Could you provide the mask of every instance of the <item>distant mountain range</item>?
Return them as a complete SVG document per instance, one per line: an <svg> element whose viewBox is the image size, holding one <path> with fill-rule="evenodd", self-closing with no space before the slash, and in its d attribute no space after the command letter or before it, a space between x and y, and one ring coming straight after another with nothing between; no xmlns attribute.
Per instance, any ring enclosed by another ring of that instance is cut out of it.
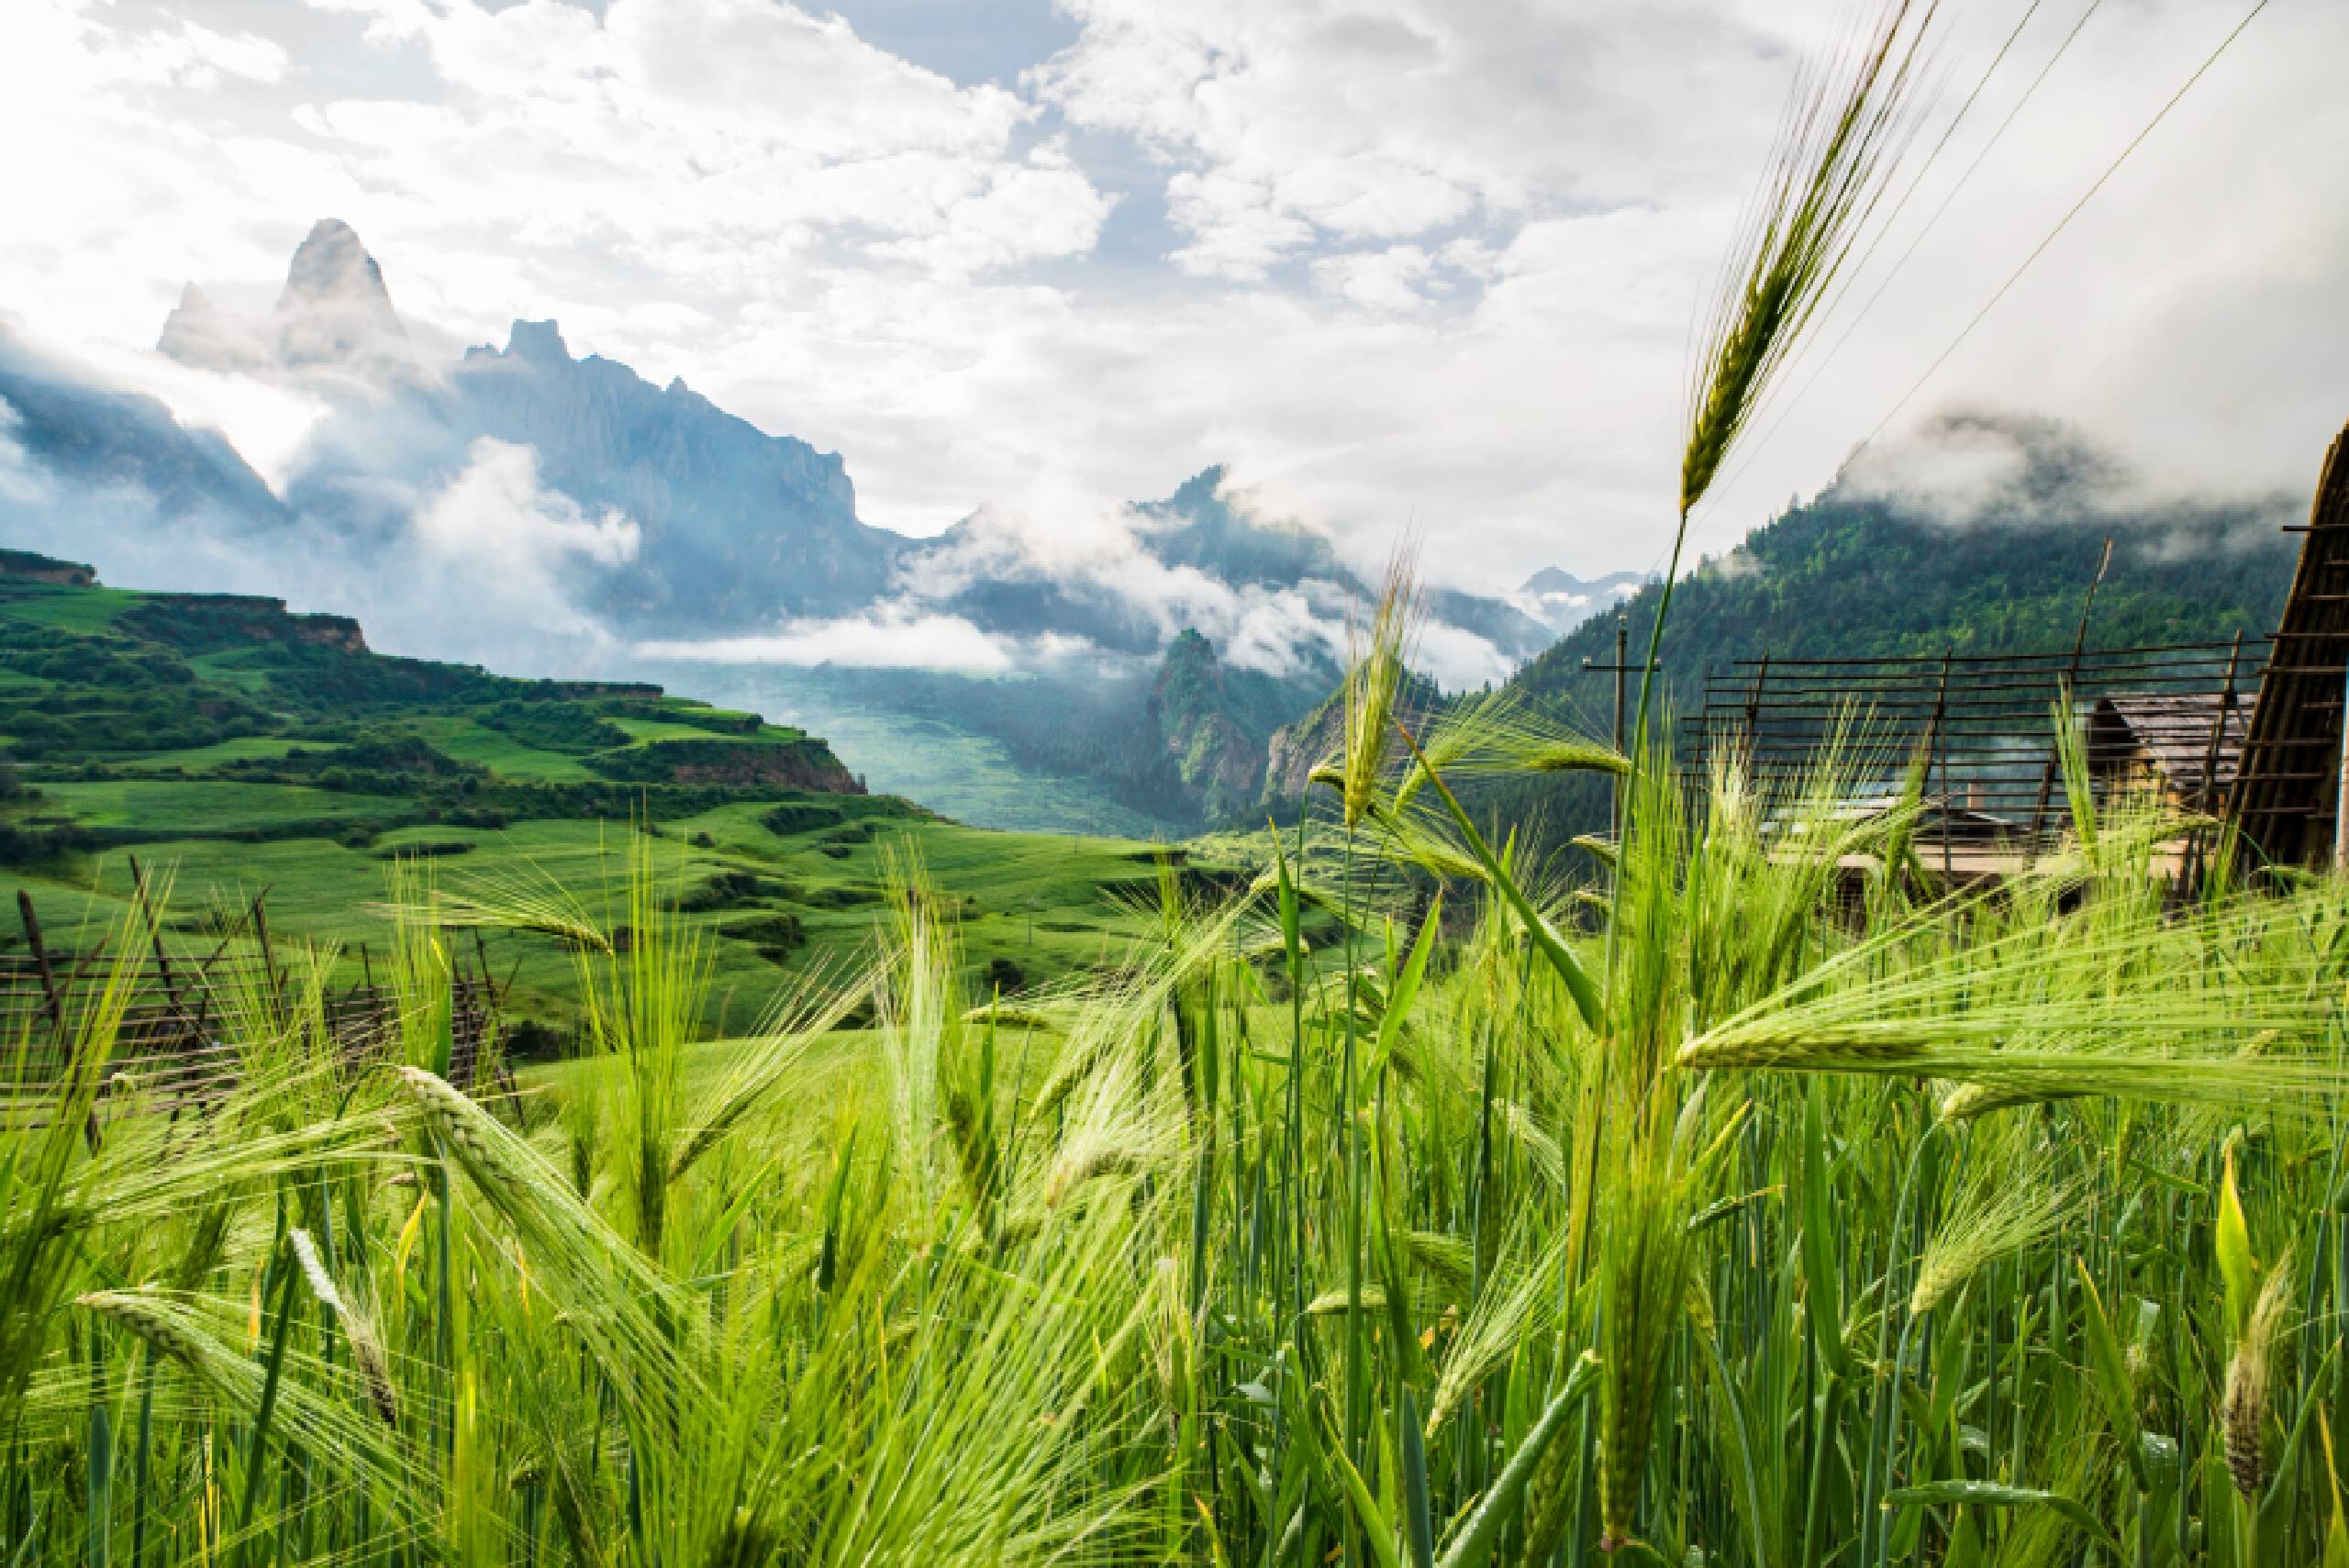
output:
<svg viewBox="0 0 2349 1568"><path fill-rule="evenodd" d="M395 306L383 269L349 225L325 219L298 246L273 310L256 319L219 307L192 283L163 325L157 350L189 367L295 384L331 406L275 495L219 436L178 425L160 406L133 405L13 343L0 343L0 394L18 413L18 444L37 462L146 488L167 513L198 502L227 521L265 532L295 513L357 539L386 539L484 459L483 440L530 450L536 484L587 520L624 525L630 546L562 560L556 578L584 609L621 638L724 637L875 612L956 616L986 635L1075 639L1113 654L1156 658L1186 627L1181 589L1242 608L1283 595L1294 645L1242 649L1244 659L1285 670L1328 661L1349 604L1368 593L1322 535L1300 524L1252 516L1215 467L1107 525L1130 534L1132 572L1046 564L984 509L932 539L914 539L863 522L843 459L731 415L676 379L658 388L616 360L574 356L554 321L515 321L504 346L476 345L453 364L426 362ZM1509 599L1446 591L1430 599L1432 616L1490 644L1498 668L1528 658L1554 638L1560 595Z"/></svg>
<svg viewBox="0 0 2349 1568"><path fill-rule="evenodd" d="M1561 637L1632 596L1652 580L1652 574L1620 571L1591 580L1581 579L1553 566L1533 573L1510 598L1512 603Z"/></svg>
<svg viewBox="0 0 2349 1568"><path fill-rule="evenodd" d="M1289 795L1322 750L1349 621L1373 593L1319 531L1257 512L1222 468L1208 468L1162 498L1056 525L1089 528L1086 551L1040 550L1022 520L985 506L934 538L914 539L863 522L844 460L731 415L676 379L658 388L616 360L574 354L553 321L515 321L505 341L438 360L400 318L383 270L349 227L328 220L301 242L274 307L259 317L220 308L191 284L164 324L158 349L184 366L285 391L324 413L268 483L222 435L0 328L0 543L92 558L117 581L107 530L142 528L148 573L170 587L239 587L363 614L378 635L439 655L539 662L538 673L618 673L656 656L667 665L825 657L828 648L905 643L903 628L945 622L1008 654L985 668L918 668L850 657L826 677L830 694L994 745L1028 776L1069 780L1172 828L1252 817ZM1965 497L1917 494L1909 481L1951 468L1930 452L1872 461L1698 571L1679 590L1664 666L1667 700L1692 700L1704 667L1736 655L2047 648L2066 643L2103 535L2120 542L2093 635L2124 642L2216 637L2268 625L2289 557L2268 502L2132 501L2126 474L2066 431L2020 416L1951 415L1924 436L2004 465L2004 482ZM1426 614L1492 651L1459 685L1502 678L1520 695L1602 720L1609 689L1581 661L1610 651L1616 608L1638 646L1658 595L1652 577L1622 572L1586 580L1550 568L1505 596L1431 591ZM1598 820L1569 786L1526 785L1517 800L1563 837ZM520 595L556 600L561 612L495 652L482 644ZM566 637L586 649L565 671L548 667ZM401 613L421 602L438 615L404 634Z"/></svg>
<svg viewBox="0 0 2349 1568"><path fill-rule="evenodd" d="M1375 595L1319 530L1257 512L1219 466L1107 517L1025 519L984 507L933 538L912 538L863 522L844 460L789 435L771 435L675 380L657 387L615 359L573 353L554 320L516 320L502 345L476 345L453 361L431 355L398 312L384 269L350 226L329 218L301 240L273 308L259 317L223 307L191 282L161 328L159 354L192 370L274 390L322 412L270 482L224 436L0 328L0 542L92 555L115 577L170 573L173 584L260 590L355 613L414 651L588 673L625 666L629 649L807 662L859 643L835 630L956 623L1038 678L982 684L949 669L867 668L854 677L867 701L948 721L1094 780L1119 800L1181 823L1252 806L1272 731L1308 711L1336 678L1350 622ZM1451 650L1486 648L1454 679L1496 680L1626 591L1627 573L1587 584L1553 570L1506 597L1434 589L1423 603ZM1085 550L1039 550L1037 528L1084 531ZM109 528L139 540L140 553L109 552ZM740 651L768 636L790 642L785 651Z"/></svg>

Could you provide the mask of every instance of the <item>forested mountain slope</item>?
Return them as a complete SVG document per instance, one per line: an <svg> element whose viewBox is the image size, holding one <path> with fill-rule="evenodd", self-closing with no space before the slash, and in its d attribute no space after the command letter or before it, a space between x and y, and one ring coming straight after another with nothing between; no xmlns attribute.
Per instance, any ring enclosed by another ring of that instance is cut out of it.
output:
<svg viewBox="0 0 2349 1568"><path fill-rule="evenodd" d="M2091 647L2216 640L2272 630L2288 584L2295 542L2277 528L2295 509L2288 500L2273 506L2177 503L2131 514L2105 508L2077 484L2045 483L2032 503L1992 509L1959 523L1842 482L1752 533L1738 549L1687 574L1675 592L1659 665L1657 712L1682 711L1701 702L1705 673L1737 658L2058 651L2070 648L2108 537L2114 551L2087 626ZM1582 668L1613 660L1616 617L1605 615L1579 628L1525 666L1508 685L1528 699L1572 715L1593 734L1605 735L1611 719L1614 678ZM1488 803L1508 814L1539 816L1553 841L1604 825L1604 785L1586 781L1514 784L1487 791ZM1662 593L1653 583L1623 605L1631 662L1642 658Z"/></svg>

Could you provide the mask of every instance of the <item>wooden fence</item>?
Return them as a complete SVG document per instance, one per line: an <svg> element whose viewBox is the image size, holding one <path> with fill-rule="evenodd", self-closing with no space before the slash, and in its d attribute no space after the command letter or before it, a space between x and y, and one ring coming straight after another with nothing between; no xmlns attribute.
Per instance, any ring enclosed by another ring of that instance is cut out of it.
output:
<svg viewBox="0 0 2349 1568"><path fill-rule="evenodd" d="M113 986L121 1008L106 1066L109 1084L100 1102L130 1093L146 1104L176 1106L214 1095L235 1080L238 1051L228 1031L240 1016L260 1007L282 1013L295 980L271 935L265 901L257 899L228 924L195 940L155 917L134 866L140 921L77 949L45 927L30 894L17 895L21 946L0 953L0 1047L11 1067L0 1095L17 1102L42 1096L61 1080ZM374 976L372 955L361 949L359 982L331 988L319 1000L325 1029L345 1061L355 1065L397 1050L400 1004L395 991ZM484 1074L508 1089L512 1084L495 1051L503 992L484 962L473 968L459 961L453 973L451 1081L471 1092Z"/></svg>
<svg viewBox="0 0 2349 1568"><path fill-rule="evenodd" d="M1838 808L1856 815L1890 806L1913 760L1925 761L1925 816L1917 844L1921 856L1952 875L1991 871L2051 848L2072 828L2058 747L2058 724L2082 726L2086 760L2097 791L2156 787L2187 809L2213 817L2226 810L2252 704L2268 663L2268 641L2234 641L2074 651L2068 653L1804 659L1741 658L1708 676L1701 709L1684 717L1678 750L1695 784L1720 767L1733 768L1766 794L1797 788L1815 766L1821 743L1842 729L1851 740L1854 774L1844 781Z"/></svg>

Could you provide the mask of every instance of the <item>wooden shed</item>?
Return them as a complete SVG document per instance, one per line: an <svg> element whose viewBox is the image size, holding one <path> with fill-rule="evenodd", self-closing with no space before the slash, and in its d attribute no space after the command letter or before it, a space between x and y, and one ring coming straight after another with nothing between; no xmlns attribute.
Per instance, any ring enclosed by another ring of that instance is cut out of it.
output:
<svg viewBox="0 0 2349 1568"><path fill-rule="evenodd" d="M2098 697L2086 717L2086 752L2089 767L2104 793L2157 792L2174 806L2189 811L2214 812L2222 807L2237 775L2249 723L2249 711L2232 691L2195 693L2116 693Z"/></svg>
<svg viewBox="0 0 2349 1568"><path fill-rule="evenodd" d="M2304 535L2301 552L2247 733L2232 805L2244 837L2273 863L2308 865L2338 854L2344 690L2349 684L2349 428L2328 450L2308 522L2292 529Z"/></svg>

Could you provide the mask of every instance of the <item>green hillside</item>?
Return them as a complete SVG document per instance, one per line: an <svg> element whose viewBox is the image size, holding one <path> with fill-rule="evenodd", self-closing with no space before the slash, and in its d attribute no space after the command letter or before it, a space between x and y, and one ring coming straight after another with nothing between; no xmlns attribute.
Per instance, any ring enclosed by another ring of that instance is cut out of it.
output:
<svg viewBox="0 0 2349 1568"><path fill-rule="evenodd" d="M1148 891L1159 851L1135 840L992 833L956 825L898 798L868 795L823 741L798 729L666 694L656 685L523 680L370 651L354 621L290 613L275 599L116 591L67 564L17 553L0 569L0 895L29 889L55 942L83 948L132 906L134 855L171 894L165 919L193 930L264 892L274 933L337 942L355 980L384 928L373 911L395 860L427 858L443 884L525 878L559 884L589 904L620 896L630 836L653 835L672 902L709 938L716 1028L747 1023L781 981L872 938L893 855L917 857L961 899L974 989L1020 990L1094 962L1134 928L1122 894ZM513 978L516 1010L559 1023L566 1012L573 958L550 940L504 933L467 956ZM0 948L23 941L13 917L0 923Z"/></svg>
<svg viewBox="0 0 2349 1568"><path fill-rule="evenodd" d="M1836 486L1755 530L1736 550L1686 575L1675 593L1659 674L1659 713L1700 704L1705 673L1736 658L2047 652L2069 650L2109 533L2115 550L2088 625L2091 647L2221 640L2271 631L2288 585L2296 545L2262 509L2183 506L2122 519L2043 501L2026 520L1993 517L1959 528ZM1603 735L1612 720L1613 676L1584 671L1584 662L1612 662L1616 623L1610 615L1586 624L1520 670L1509 687ZM1539 820L1551 842L1603 827L1607 814L1605 784L1590 779L1518 782L1486 792L1505 817ZM1631 661L1642 655L1661 593L1653 584L1624 605Z"/></svg>

